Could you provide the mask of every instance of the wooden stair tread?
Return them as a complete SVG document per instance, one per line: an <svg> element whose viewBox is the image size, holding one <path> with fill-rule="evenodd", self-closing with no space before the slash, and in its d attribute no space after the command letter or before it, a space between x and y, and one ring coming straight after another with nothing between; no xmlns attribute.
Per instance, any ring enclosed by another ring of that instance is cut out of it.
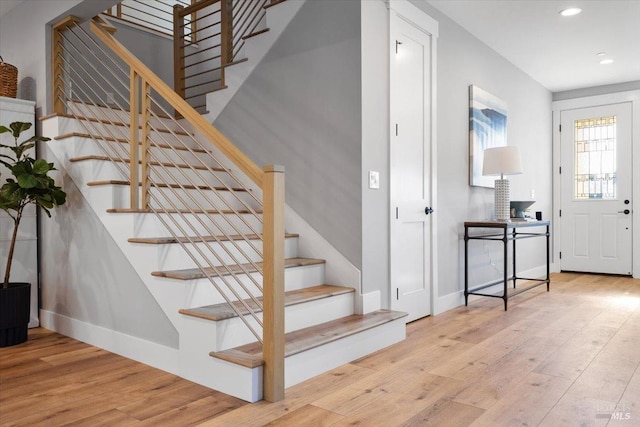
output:
<svg viewBox="0 0 640 427"><path fill-rule="evenodd" d="M234 240L235 241L244 240L241 235L228 235L230 236L221 235L217 236L183 237L176 238L172 237L161 237L139 238L129 238L128 242L132 243L153 244L165 244L186 243L190 241L198 241L203 240L209 242ZM244 237L250 240L259 240L261 237L255 234L249 234ZM299 237L299 234L289 233L285 233L285 238L292 238Z"/></svg>
<svg viewBox="0 0 640 427"><path fill-rule="evenodd" d="M263 28L265 29L255 31L252 33L242 37L243 40L246 40L259 35L262 34L263 34L269 31L269 28Z"/></svg>
<svg viewBox="0 0 640 427"><path fill-rule="evenodd" d="M287 0L272 0L272 1L263 7L263 9L267 9L271 7L275 6Z"/></svg>
<svg viewBox="0 0 640 427"><path fill-rule="evenodd" d="M312 287L285 292L285 306L289 306L354 292L354 288L330 285L318 285ZM229 303L224 303L188 309L180 309L179 313L190 316L213 321L218 321L238 317L238 316ZM262 309L251 299L247 299L243 301L255 312L262 312ZM233 304L242 314L247 315L248 311L241 302L236 301ZM262 301L262 297L258 297L257 300Z"/></svg>
<svg viewBox="0 0 640 427"><path fill-rule="evenodd" d="M69 133L63 134L53 138L55 140L61 140L74 137L93 139L103 140L109 142L115 142L125 144L129 144L129 139L125 138L116 138L109 136L91 134L87 133L75 132L71 132ZM190 151L200 153L209 153L205 150L200 148L189 148L182 146L172 146L168 144L160 143L153 143L155 144L150 144L152 148L173 149L181 151ZM138 145L142 145L141 141ZM183 134L184 137L188 134Z"/></svg>
<svg viewBox="0 0 640 427"><path fill-rule="evenodd" d="M284 336L286 340L285 349L285 358L349 336L398 319L407 316L407 313L388 310L379 310L365 315L352 315L288 333ZM253 368L263 365L262 352L262 344L255 342L231 349L210 353L210 356L243 366Z"/></svg>
<svg viewBox="0 0 640 427"><path fill-rule="evenodd" d="M228 88L228 86L226 85L222 86L220 86L220 87L209 90L208 94L209 93L220 91Z"/></svg>
<svg viewBox="0 0 640 427"><path fill-rule="evenodd" d="M199 279L207 277L199 268L189 268L191 269L186 269L162 271L155 271L151 273L153 276L169 278L181 280L190 280ZM320 264L324 264L325 260L319 259L297 258L285 259L285 268L289 268L314 265ZM221 272L221 275L230 275L226 268L227 266L234 274L243 274L243 269L250 273L258 271L251 264L247 263L246 264L236 265L230 265L218 268ZM219 277L219 276L212 267L208 267L204 270L212 277ZM261 262L257 262L258 267L263 264Z"/></svg>
<svg viewBox="0 0 640 427"><path fill-rule="evenodd" d="M155 188L172 188L189 190L193 190L197 189L207 191L226 191L243 192L247 192L248 190L241 188L233 188L229 189L226 187L221 187L219 186L213 187L201 185L197 186L184 184L185 185L177 184L158 183L154 183L149 186ZM131 182L123 180L103 180L99 181L93 181L87 182L87 186L119 185L129 186ZM143 185L140 182L139 185Z"/></svg>
<svg viewBox="0 0 640 427"><path fill-rule="evenodd" d="M217 172L229 172L223 168L215 167L208 167L200 165L176 164L160 162L150 161L146 164L154 166L174 167L183 168L192 168L198 170L211 170ZM110 161L122 163L129 163L129 159L119 158L114 158L112 159L106 156L94 155L88 155L84 156L76 157L70 159L71 162L76 162L92 160L105 161ZM142 163L140 160L138 164Z"/></svg>
<svg viewBox="0 0 640 427"><path fill-rule="evenodd" d="M230 215L234 214L234 211L230 210L206 209L208 210L196 209L168 209L164 210L158 210L159 214L169 213L170 214L176 213L191 214L201 214L205 213L212 214L226 214ZM141 209L119 208L106 209L108 213L156 213L151 209ZM235 213L242 214L262 214L262 210L257 210L253 212L246 210L236 210Z"/></svg>

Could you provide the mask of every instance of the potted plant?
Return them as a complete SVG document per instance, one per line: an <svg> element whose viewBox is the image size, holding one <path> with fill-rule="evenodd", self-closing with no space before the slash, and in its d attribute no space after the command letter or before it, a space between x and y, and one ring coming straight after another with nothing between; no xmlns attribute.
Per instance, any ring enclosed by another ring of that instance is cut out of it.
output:
<svg viewBox="0 0 640 427"><path fill-rule="evenodd" d="M14 139L14 145L0 144L0 163L10 171L11 177L6 178L0 188L0 209L4 210L12 219L14 223L0 294L0 348L21 343L27 340L30 305L30 283L10 283L10 276L18 230L25 207L31 204L38 206L50 217L50 209L65 203L67 194L47 175L49 171L55 170L54 165L43 159L35 159L29 155L29 150L34 148L36 141L48 141L49 138L34 136L22 142L18 142L21 133L31 128L31 123L13 122L8 127L0 125L0 134L10 132Z"/></svg>

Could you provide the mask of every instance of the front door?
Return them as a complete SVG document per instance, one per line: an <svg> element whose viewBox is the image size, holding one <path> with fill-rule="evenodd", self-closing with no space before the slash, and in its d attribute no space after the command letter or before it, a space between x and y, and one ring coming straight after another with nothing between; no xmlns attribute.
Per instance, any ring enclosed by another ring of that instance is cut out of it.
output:
<svg viewBox="0 0 640 427"><path fill-rule="evenodd" d="M431 278L430 229L432 216L425 209L431 206L431 170L430 166L431 138L431 94L430 90L431 72L431 36L415 26L396 16L392 16L391 24L390 93L391 134L390 141L390 184L391 222L390 226L391 308L409 313L408 322L431 314Z"/></svg>
<svg viewBox="0 0 640 427"><path fill-rule="evenodd" d="M631 102L561 111L561 173L560 177L561 193L561 256L560 261L562 270L587 272L632 275L632 124L632 113Z"/></svg>

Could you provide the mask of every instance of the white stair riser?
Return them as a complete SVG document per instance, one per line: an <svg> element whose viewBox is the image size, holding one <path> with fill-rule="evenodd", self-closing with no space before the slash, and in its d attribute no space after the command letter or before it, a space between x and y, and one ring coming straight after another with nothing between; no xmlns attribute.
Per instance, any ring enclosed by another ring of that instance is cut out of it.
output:
<svg viewBox="0 0 640 427"><path fill-rule="evenodd" d="M98 122L77 121L73 119L65 118L60 118L61 124L61 130L60 135L73 133L95 135L97 140L104 141L100 137L127 141L117 143L113 141L109 141L109 143L119 145L128 149L130 138L130 131L129 127L114 124ZM168 145L180 148L203 148L192 136L175 133L165 132L159 129L155 130L151 129L149 136L150 146L159 145ZM142 136L142 130L139 130L139 142L141 142ZM65 137L60 140L65 140L72 137Z"/></svg>
<svg viewBox="0 0 640 427"><path fill-rule="evenodd" d="M401 341L406 338L406 328L404 317L362 332L286 358L285 363L285 387L290 387L301 382ZM247 368L210 357L211 361L202 356L198 346L194 344L202 340L202 333L207 333L206 321L201 319L200 329L190 324L189 332L181 335L181 353L190 359L184 365L184 377L195 382L251 402L255 402L263 398L262 389L263 367ZM252 384L247 384L247 380L254 380ZM222 375L225 381L220 381Z"/></svg>
<svg viewBox="0 0 640 427"><path fill-rule="evenodd" d="M73 115L89 117L95 117L108 122L117 122L130 123L130 113L127 111L120 111L117 106L113 106L113 108L104 107L93 105L83 105L80 103L69 103L68 114ZM169 129L175 131L182 131L182 127L171 119L158 117L157 113L150 116L150 127L158 129ZM139 122L142 123L142 116L139 116Z"/></svg>
<svg viewBox="0 0 640 427"><path fill-rule="evenodd" d="M285 333L316 325L317 324L330 321L353 314L354 310L353 292L332 297L285 307ZM220 351L257 341L242 320L236 317L231 319L215 322L216 341L204 345L215 345L208 351ZM247 317L248 321L257 331L261 330L253 318ZM262 321L262 312L258 316Z"/></svg>
<svg viewBox="0 0 640 427"><path fill-rule="evenodd" d="M221 172L213 172L205 170L192 170L188 168L181 168L158 166L149 166L150 179L156 182L161 182L176 183L186 185L202 185L219 186L224 185L233 186L235 182L230 177L227 173ZM99 181L112 180L129 180L129 172L128 163L124 162L115 162L100 160L83 160L81 161L72 162L66 167L73 169L72 173L75 179L78 173L82 180L77 182ZM141 176L141 169L139 166L138 172Z"/></svg>
<svg viewBox="0 0 640 427"><path fill-rule="evenodd" d="M181 366L180 376L194 382L253 403L262 398L262 370L250 369L209 356L211 349L205 350L203 344L207 341L206 337L211 337L211 322L203 319L191 319L185 320L183 315L180 326L180 350Z"/></svg>
<svg viewBox="0 0 640 427"><path fill-rule="evenodd" d="M399 342L406 338L406 323L404 317L338 340L289 357L285 359L285 387L290 387L320 374Z"/></svg>
<svg viewBox="0 0 640 427"><path fill-rule="evenodd" d="M216 285L232 300L237 299L221 278L214 278L215 287L208 279L182 280L151 276L150 272L154 270L149 265L154 261L135 256L133 250L127 250L126 253L138 273L143 277L148 277L145 282L149 289L172 322L177 325L183 315L179 314L179 309L218 304L226 301L216 289ZM302 277L309 283L299 283L303 288L323 283L320 279L324 277L324 265L285 269L285 288L291 282L301 281L301 276L297 270L310 270ZM245 299L249 296L232 276L226 276L226 281L234 290L239 298ZM242 282L245 287L255 294L259 292L253 283L244 275L237 275L238 279ZM253 277L258 283L262 284L262 277L254 273ZM212 351L215 345L212 336L211 347L208 351Z"/></svg>
<svg viewBox="0 0 640 427"><path fill-rule="evenodd" d="M149 198L151 206L163 206L173 209L180 209L189 208L203 210L210 210L214 209L223 210L246 210L250 208L256 211L262 210L259 205L251 196L244 192L237 192L210 190L174 188L156 188L151 185ZM110 198L113 208L128 208L130 204L130 187L127 185L103 185L95 187L101 187L113 194ZM142 191L140 187L139 194L141 197Z"/></svg>
<svg viewBox="0 0 640 427"><path fill-rule="evenodd" d="M157 277L156 280L169 281L185 287L185 291L186 299L183 306L177 309L211 305L225 302L224 298L217 292L209 280L205 278L184 281ZM324 283L324 263L315 265L291 268L285 269L285 290L295 290ZM227 291L227 285L232 286L239 298L248 298L247 294L238 283L238 281L252 292L257 292L254 282L244 274L236 274L237 280L232 276L225 276L224 279L219 277L214 278L214 282L232 299L236 299L232 292ZM258 284L262 284L262 276L257 273L251 273L250 275Z"/></svg>
<svg viewBox="0 0 640 427"><path fill-rule="evenodd" d="M129 145L124 143L118 143L110 141L96 140L84 137L68 137L58 141L69 145L68 149L69 157L71 158L95 155L100 156L129 159L130 156ZM205 153L193 152L185 150L175 150L168 148L158 147L151 145L148 157L149 161L168 163L203 165L214 167L218 167L217 163L209 154ZM142 155L139 149L139 159Z"/></svg>
<svg viewBox="0 0 640 427"><path fill-rule="evenodd" d="M158 216L151 214L134 214L134 232L130 237L170 237L196 234L205 235L230 234L260 234L262 231L262 224L256 217L250 214L242 214L238 217L227 215L225 216L217 214L184 214L180 215L176 214L161 214ZM166 224L173 233L166 228Z"/></svg>
<svg viewBox="0 0 640 427"><path fill-rule="evenodd" d="M227 264L233 263L232 255L241 263L252 261L261 261L262 257L245 241L228 242L214 242L191 244L185 244L186 248L193 254L198 262L206 265L199 251L205 254L214 265ZM186 252L181 244L153 244L131 243L136 252L146 259L155 260L153 269L161 271L190 268L197 268L196 263ZM286 238L285 243L285 257L290 258L297 256L297 238ZM255 240L251 242L259 251L262 251L262 240ZM210 252L214 251L222 261Z"/></svg>

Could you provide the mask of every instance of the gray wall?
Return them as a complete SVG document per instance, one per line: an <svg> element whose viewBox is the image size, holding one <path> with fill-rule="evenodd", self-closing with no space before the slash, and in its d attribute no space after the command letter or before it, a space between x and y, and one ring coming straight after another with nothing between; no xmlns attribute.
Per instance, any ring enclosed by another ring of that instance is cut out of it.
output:
<svg viewBox="0 0 640 427"><path fill-rule="evenodd" d="M531 209L543 211L545 219L551 218L552 185L551 162L551 93L487 46L424 1L411 1L439 23L437 66L437 199L434 203L437 237L436 245L438 258L437 297L443 297L463 290L463 221L489 219L493 210L493 190L469 186L469 166L468 87L473 83L505 100L508 106L508 144L519 146L524 162L524 174L510 177L512 200L528 200L533 188L536 202ZM363 125L361 186L363 195L363 287L365 292L380 290L384 307L389 305L389 259L388 212L389 206L388 131L388 15L383 1L364 1L362 8L362 45ZM500 277L502 256L499 245L471 244L472 282L481 283ZM520 242L519 250L519 270L533 269L544 264L544 242L540 239ZM368 190L366 174L368 170L381 170L381 190Z"/></svg>
<svg viewBox="0 0 640 427"><path fill-rule="evenodd" d="M258 165L283 164L286 169L286 202L302 216L352 263L358 268L362 266L361 189L361 134L360 41L360 0L344 1L307 1L261 63L256 68L214 124Z"/></svg>
<svg viewBox="0 0 640 427"><path fill-rule="evenodd" d="M178 347L177 333L137 275L102 226L96 215L88 206L76 187L68 178L58 175L57 180L68 194L68 204L54 211L54 219L42 218L39 238L42 264L41 277L43 308L79 320L168 346ZM37 117L46 113L48 86L47 70L50 59L49 24L58 18L70 14L81 16L92 16L117 2L113 0L96 1L60 0L55 1L27 0L0 18L0 47L4 60L19 68L19 89L18 98L36 100ZM60 165L44 144L40 149L41 156Z"/></svg>
<svg viewBox="0 0 640 427"><path fill-rule="evenodd" d="M438 96L438 133L437 152L438 166L437 185L438 199L436 205L438 229L438 294L442 296L463 289L463 243L461 239L464 220L479 220L489 218L493 210L493 189L469 187L469 164L468 85L477 85L504 100L508 107L508 144L518 146L523 160L524 174L511 176L511 200L530 200L530 191L534 189L536 202L531 210L542 211L545 219L551 219L552 180L551 93L541 85L455 23L424 2L411 1L439 22L437 86ZM501 255L500 246L474 242L470 247L473 257L471 279L475 284L499 277ZM519 269L526 270L541 266L545 261L543 238L522 242L518 250Z"/></svg>
<svg viewBox="0 0 640 427"><path fill-rule="evenodd" d="M53 211L51 219L44 217L41 222L41 236L42 309L80 321L173 348L178 348L178 336L177 332L120 249L113 240L66 171L62 170L57 174L56 179L67 193L67 203ZM46 156L56 163L60 170L60 164L49 150L45 150Z"/></svg>

